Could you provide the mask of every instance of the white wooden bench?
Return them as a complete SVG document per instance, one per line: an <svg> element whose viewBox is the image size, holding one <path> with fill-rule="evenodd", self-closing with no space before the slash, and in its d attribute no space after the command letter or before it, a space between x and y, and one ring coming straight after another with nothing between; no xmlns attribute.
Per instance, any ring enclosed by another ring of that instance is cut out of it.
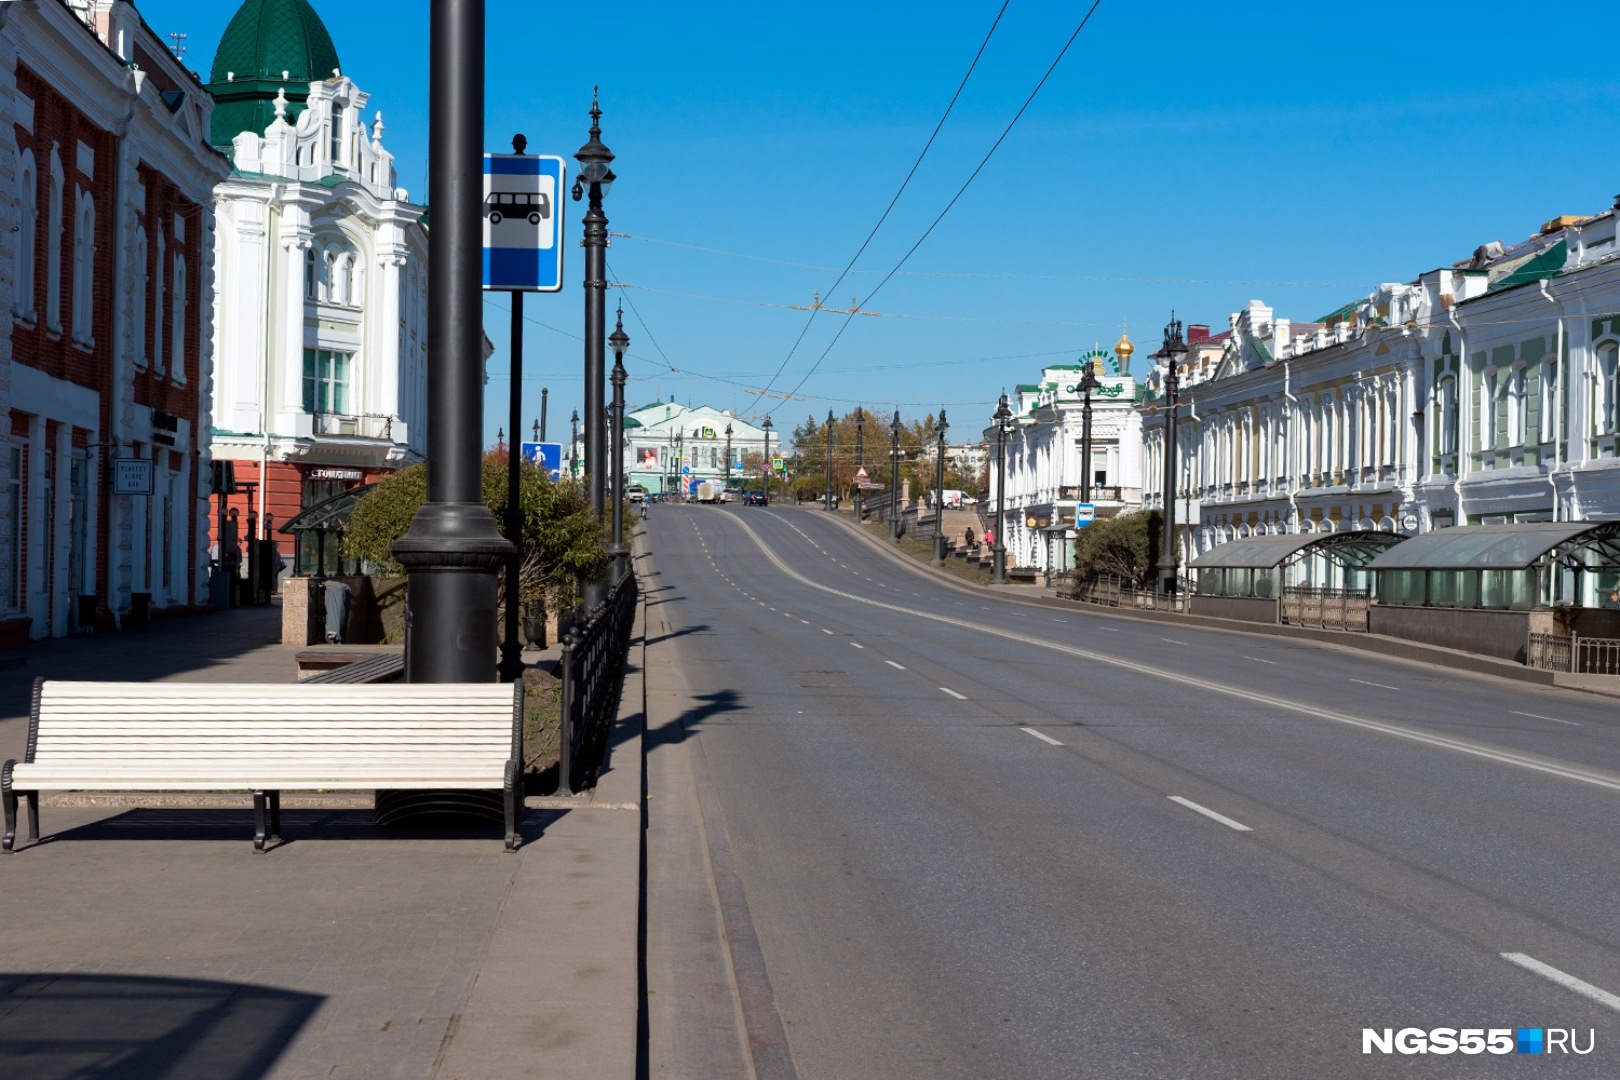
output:
<svg viewBox="0 0 1620 1080"><path fill-rule="evenodd" d="M503 792L507 851L517 849L523 794L522 772L523 684L240 684L77 682L39 679L35 685L24 761L7 760L0 770L5 829L0 848L9 853L14 847L19 794L26 801L29 841L38 840L38 798L40 791L239 791L252 793L255 812L255 850L280 835L280 795L283 790L494 789Z"/></svg>

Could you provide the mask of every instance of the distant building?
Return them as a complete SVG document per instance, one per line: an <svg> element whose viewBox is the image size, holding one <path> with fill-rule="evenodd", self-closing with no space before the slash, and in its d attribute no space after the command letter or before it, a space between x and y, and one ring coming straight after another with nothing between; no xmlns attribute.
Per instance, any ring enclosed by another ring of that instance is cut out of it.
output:
<svg viewBox="0 0 1620 1080"><path fill-rule="evenodd" d="M393 157L382 145L382 116L364 117L370 99L341 69L331 36L307 0L245 0L228 26L215 56L209 88L219 103L212 122L212 140L235 165L215 194L220 219L215 239L218 282L213 333L217 370L212 438L215 460L230 464L236 490L227 501L245 535L249 515L262 534L316 503L425 458L427 236L423 209L396 185Z"/></svg>
<svg viewBox="0 0 1620 1080"><path fill-rule="evenodd" d="M207 142L213 101L127 2L120 0L38 0L0 4L0 466L0 637L44 637L118 626L132 615L142 620L154 609L182 610L207 600L208 563L206 446L213 405L210 383L214 292L212 191L229 165Z"/></svg>
<svg viewBox="0 0 1620 1080"><path fill-rule="evenodd" d="M1006 443L1005 490L1000 489L996 470L997 434L993 425L985 431L990 470L990 514L1003 504L1003 542L1011 565L1056 571L1072 565L1076 507L1088 493L1097 518L1106 518L1142 506L1142 417L1136 408L1137 386L1130 363L1135 347L1124 334L1112 350L1094 350L1082 356L1079 363L1046 367L1038 383L1019 385L1011 405L1015 421ZM1089 493L1083 479L1084 398L1079 381L1089 366L1099 382L1090 395L1092 412Z"/></svg>
<svg viewBox="0 0 1620 1080"><path fill-rule="evenodd" d="M706 406L682 406L670 400L627 410L625 424L624 469L626 484L639 483L653 494L691 492L701 481L717 480L740 484L750 463L769 465L763 458L766 445L766 431L726 411ZM783 432L771 431L770 445L773 456L781 456ZM757 479L758 471L748 475Z"/></svg>

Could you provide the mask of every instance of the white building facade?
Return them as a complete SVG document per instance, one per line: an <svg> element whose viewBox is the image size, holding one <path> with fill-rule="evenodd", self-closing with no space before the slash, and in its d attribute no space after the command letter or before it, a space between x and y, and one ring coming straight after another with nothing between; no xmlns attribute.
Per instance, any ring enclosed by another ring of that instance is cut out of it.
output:
<svg viewBox="0 0 1620 1080"><path fill-rule="evenodd" d="M750 464L755 469L746 475L758 480L758 469L771 463L764 456L767 443L767 431L727 411L705 406L683 406L673 401L659 402L626 411L624 458L625 484L642 484L650 494L688 494L704 481L741 483ZM768 436L772 456L782 456L782 434L773 430Z"/></svg>
<svg viewBox="0 0 1620 1080"><path fill-rule="evenodd" d="M215 414L212 435L215 458L232 463L237 492L229 499L230 511L279 524L319 501L423 459L425 447L427 237L421 208L397 187L393 157L382 145L382 114L366 117L370 97L341 72L330 36L306 0L246 0L227 29L215 58L210 89L221 102L213 124L213 141L230 156L235 169L216 190Z"/></svg>
<svg viewBox="0 0 1620 1080"><path fill-rule="evenodd" d="M1011 406L1014 416L1005 444L1005 491L998 476L996 428L985 429L990 481L989 514L1002 504L1008 566L1056 571L1071 565L1075 509L1085 493L1083 455L1085 399L1079 381L1089 366L1099 382L1091 394L1090 498L1097 518L1111 517L1142 506L1142 415L1135 407L1138 386L1129 369L1134 346L1123 335L1112 351L1094 350L1081 357L1081 363L1045 367L1039 383L1018 385Z"/></svg>
<svg viewBox="0 0 1620 1080"><path fill-rule="evenodd" d="M1231 539L1274 533L1369 529L1412 533L1457 525L1541 521L1602 521L1620 517L1620 261L1616 254L1616 216L1612 209L1593 216L1556 218L1520 245L1485 244L1471 258L1403 284L1389 284L1311 324L1290 323L1256 300L1231 317L1212 376L1184 383L1178 410L1175 509L1184 560ZM1164 505L1164 399L1158 394L1144 435L1147 506ZM1162 358L1151 385L1162 386Z"/></svg>

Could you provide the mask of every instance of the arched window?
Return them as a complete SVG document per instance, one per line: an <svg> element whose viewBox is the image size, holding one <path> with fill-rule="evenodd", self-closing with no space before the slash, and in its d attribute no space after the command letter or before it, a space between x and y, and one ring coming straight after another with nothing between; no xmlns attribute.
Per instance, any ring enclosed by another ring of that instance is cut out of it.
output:
<svg viewBox="0 0 1620 1080"><path fill-rule="evenodd" d="M61 298L62 248L65 237L63 210L64 178L58 154L53 147L50 163L50 182L48 200L46 244L46 325L49 330L61 332Z"/></svg>
<svg viewBox="0 0 1620 1080"><path fill-rule="evenodd" d="M147 364L147 330L149 316L147 306L149 277L147 254L147 235L143 226L137 226L134 241L134 263L132 349L136 365L144 368Z"/></svg>
<svg viewBox="0 0 1620 1080"><path fill-rule="evenodd" d="M75 221L72 305L72 335L75 341L87 345L92 343L93 288L95 245L95 208L90 192L80 192Z"/></svg>
<svg viewBox="0 0 1620 1080"><path fill-rule="evenodd" d="M343 122L344 116L343 107L335 102L332 109L332 118L330 128L330 162L335 167L340 166L343 146Z"/></svg>
<svg viewBox="0 0 1620 1080"><path fill-rule="evenodd" d="M304 293L307 300L317 300L317 258L313 247L305 248L304 261Z"/></svg>
<svg viewBox="0 0 1620 1080"><path fill-rule="evenodd" d="M352 286L353 254L340 257L334 256L333 267L334 276L331 293L331 302L336 303L352 304L353 300L351 293Z"/></svg>
<svg viewBox="0 0 1620 1080"><path fill-rule="evenodd" d="M161 371L164 357L164 322L166 311L165 271L166 267L166 246L164 234L160 226L158 231L156 259L154 264L156 273L152 310L152 344L151 357L154 370Z"/></svg>
<svg viewBox="0 0 1620 1080"><path fill-rule="evenodd" d="M353 306L362 306L364 302L363 283L363 264L357 255L352 254L347 258L346 275L348 280L347 297L347 303Z"/></svg>
<svg viewBox="0 0 1620 1080"><path fill-rule="evenodd" d="M337 257L335 252L328 251L323 262L324 274L321 282L320 297L324 302L333 303L338 301L339 297L334 288Z"/></svg>
<svg viewBox="0 0 1620 1080"><path fill-rule="evenodd" d="M1458 447L1458 403L1457 380L1455 375L1449 374L1441 379L1437 394L1439 407L1440 421L1438 432L1439 454L1456 454Z"/></svg>
<svg viewBox="0 0 1620 1080"><path fill-rule="evenodd" d="M173 258L171 340L171 378L177 383L184 384L186 380L185 351L187 335L186 318L187 306L186 267L183 253L177 252Z"/></svg>
<svg viewBox="0 0 1620 1080"><path fill-rule="evenodd" d="M21 165L19 175L20 222L16 248L16 261L14 309L20 316L31 321L35 318L37 210L37 169L32 152L26 149L21 152Z"/></svg>
<svg viewBox="0 0 1620 1080"><path fill-rule="evenodd" d="M1594 373L1592 401L1594 434L1608 434L1617 430L1617 408L1620 386L1616 385L1620 370L1620 346L1612 342L1599 344L1597 352L1597 367Z"/></svg>

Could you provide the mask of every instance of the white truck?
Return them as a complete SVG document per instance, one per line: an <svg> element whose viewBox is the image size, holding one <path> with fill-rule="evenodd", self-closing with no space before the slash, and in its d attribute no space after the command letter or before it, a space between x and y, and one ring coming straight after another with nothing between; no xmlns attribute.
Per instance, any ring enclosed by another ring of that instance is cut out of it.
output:
<svg viewBox="0 0 1620 1080"><path fill-rule="evenodd" d="M721 501L723 486L720 482L704 481L697 485L697 502L702 503L713 503Z"/></svg>

